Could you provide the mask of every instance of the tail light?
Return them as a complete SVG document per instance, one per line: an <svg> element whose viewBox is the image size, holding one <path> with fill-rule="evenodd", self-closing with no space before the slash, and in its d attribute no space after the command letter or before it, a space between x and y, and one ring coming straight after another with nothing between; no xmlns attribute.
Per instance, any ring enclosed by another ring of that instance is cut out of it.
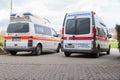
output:
<svg viewBox="0 0 120 80"><path fill-rule="evenodd" d="M28 47L32 47L33 45L33 36L29 36L28 41Z"/></svg>
<svg viewBox="0 0 120 80"><path fill-rule="evenodd" d="M64 37L64 28L62 28L62 40Z"/></svg>
<svg viewBox="0 0 120 80"><path fill-rule="evenodd" d="M30 42L33 42L33 37L31 36L29 36L28 41L28 42L32 43Z"/></svg>
<svg viewBox="0 0 120 80"><path fill-rule="evenodd" d="M93 25L92 30L92 36L96 35L95 34L95 27Z"/></svg>

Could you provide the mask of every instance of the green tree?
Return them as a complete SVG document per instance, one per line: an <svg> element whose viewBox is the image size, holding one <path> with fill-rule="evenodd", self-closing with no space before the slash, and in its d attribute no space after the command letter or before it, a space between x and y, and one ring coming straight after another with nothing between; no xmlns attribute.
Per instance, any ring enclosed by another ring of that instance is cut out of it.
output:
<svg viewBox="0 0 120 80"><path fill-rule="evenodd" d="M116 24L116 27L115 27L117 34L118 45L119 53L120 51L120 25Z"/></svg>

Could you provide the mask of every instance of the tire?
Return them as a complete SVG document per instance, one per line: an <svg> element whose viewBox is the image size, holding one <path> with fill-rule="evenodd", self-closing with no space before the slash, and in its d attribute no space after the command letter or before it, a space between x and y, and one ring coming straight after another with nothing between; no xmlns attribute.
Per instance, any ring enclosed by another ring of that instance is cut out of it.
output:
<svg viewBox="0 0 120 80"><path fill-rule="evenodd" d="M59 53L61 48L60 43L57 48L56 52Z"/></svg>
<svg viewBox="0 0 120 80"><path fill-rule="evenodd" d="M94 53L94 58L99 58L100 54L100 47L98 45L97 51L98 52Z"/></svg>
<svg viewBox="0 0 120 80"><path fill-rule="evenodd" d="M11 56L12 55L16 55L17 53L17 51L10 51Z"/></svg>
<svg viewBox="0 0 120 80"><path fill-rule="evenodd" d="M110 45L109 48L107 52L106 52L108 56L110 53Z"/></svg>
<svg viewBox="0 0 120 80"><path fill-rule="evenodd" d="M70 57L71 53L69 52L64 52L64 54L66 57Z"/></svg>
<svg viewBox="0 0 120 80"><path fill-rule="evenodd" d="M42 46L41 45L37 45L36 49L35 50L35 55L41 55L42 53Z"/></svg>

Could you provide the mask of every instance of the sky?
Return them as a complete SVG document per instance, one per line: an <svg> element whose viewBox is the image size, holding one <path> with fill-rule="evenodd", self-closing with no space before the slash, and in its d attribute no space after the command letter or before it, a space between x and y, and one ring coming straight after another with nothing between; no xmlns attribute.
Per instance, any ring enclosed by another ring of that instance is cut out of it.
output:
<svg viewBox="0 0 120 80"><path fill-rule="evenodd" d="M13 8L12 12L14 13L18 13L31 12L33 14L37 15L41 17L44 17L50 20L51 24L51 27L58 31L62 28L62 25L65 14L70 12L87 11L92 11L96 12L97 15L102 18L104 22L107 26L109 28L115 27L116 24L120 24L120 0L13 0ZM9 23L10 7L10 0L0 0L0 30L2 29L6 29Z"/></svg>

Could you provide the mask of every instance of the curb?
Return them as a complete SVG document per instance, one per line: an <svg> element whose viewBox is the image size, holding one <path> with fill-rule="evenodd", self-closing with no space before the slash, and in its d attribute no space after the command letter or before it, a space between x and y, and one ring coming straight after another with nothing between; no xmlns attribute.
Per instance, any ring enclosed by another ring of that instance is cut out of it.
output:
<svg viewBox="0 0 120 80"><path fill-rule="evenodd" d="M4 51L3 47L0 46L0 55L3 55L8 54Z"/></svg>
<svg viewBox="0 0 120 80"><path fill-rule="evenodd" d="M8 53L1 53L0 51L0 55L6 55Z"/></svg>

